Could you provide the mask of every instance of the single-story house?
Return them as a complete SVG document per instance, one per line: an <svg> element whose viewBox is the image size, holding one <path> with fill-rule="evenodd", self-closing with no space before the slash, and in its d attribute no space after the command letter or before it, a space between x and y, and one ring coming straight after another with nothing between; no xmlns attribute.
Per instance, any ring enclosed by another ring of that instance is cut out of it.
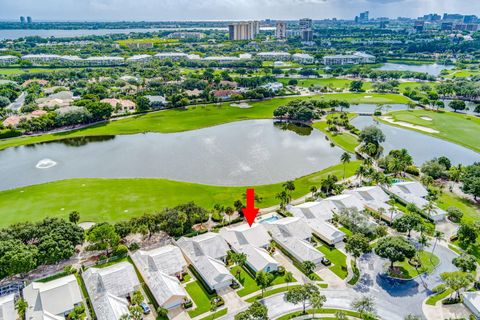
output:
<svg viewBox="0 0 480 320"><path fill-rule="evenodd" d="M247 265L255 272L262 270L268 272L277 271L279 264L266 250L269 247L271 238L266 229L262 224L255 223L251 227L247 224L243 224L233 227L228 227L220 229L220 234L230 245L233 251L240 253L244 253L247 257Z"/></svg>
<svg viewBox="0 0 480 320"><path fill-rule="evenodd" d="M394 195L397 199L405 204L411 203L418 207L419 209L423 209L429 202L425 199L428 194L428 190L419 182L415 181L404 181L396 183L389 187L384 188L386 192ZM447 213L443 210L435 206L430 213L430 218L435 222L437 222L445 219Z"/></svg>
<svg viewBox="0 0 480 320"><path fill-rule="evenodd" d="M213 93L216 98L222 99L226 100L231 98L232 95L241 93L239 92L241 91L233 90L214 90Z"/></svg>
<svg viewBox="0 0 480 320"><path fill-rule="evenodd" d="M136 110L136 105L133 101L121 99L112 98L110 99L103 99L99 102L110 104L114 110L114 113L119 114L133 112Z"/></svg>
<svg viewBox="0 0 480 320"><path fill-rule="evenodd" d="M182 274L186 267L186 262L179 248L171 245L166 246L148 251L140 250L131 255L133 261L158 304L167 309L175 308L181 305L187 297L187 293L181 284L177 276Z"/></svg>
<svg viewBox="0 0 480 320"><path fill-rule="evenodd" d="M182 237L176 242L182 251L186 259L198 273L202 278L208 287L212 290L218 290L228 287L234 280L234 278L225 266L224 262L226 258L229 247L223 238L218 234L209 232L192 238Z"/></svg>
<svg viewBox="0 0 480 320"><path fill-rule="evenodd" d="M134 291L139 290L141 286L134 269L133 265L127 262L122 262L103 268L99 268L91 267L82 274L86 288L92 303L96 316L98 320L118 320L121 316L129 313L129 303L127 299Z"/></svg>
<svg viewBox="0 0 480 320"><path fill-rule="evenodd" d="M83 302L82 294L76 278L73 274L68 276L46 282L33 282L23 289L23 296L28 304L25 319L30 320L59 319L64 319L75 307Z"/></svg>
<svg viewBox="0 0 480 320"><path fill-rule="evenodd" d="M463 303L473 314L477 319L480 318L480 291L475 291L473 292L466 292L462 293L463 299Z"/></svg>
<svg viewBox="0 0 480 320"><path fill-rule="evenodd" d="M324 201L320 201L318 202L309 202L295 206L288 206L287 209L296 217L304 219L315 235L330 245L334 245L343 241L345 234L328 221L330 218L330 208L326 206Z"/></svg>
<svg viewBox="0 0 480 320"><path fill-rule="evenodd" d="M398 210L394 210L395 208L389 204L390 198L388 194L379 186L367 186L358 188L344 191L345 194L349 194L353 195L359 199L364 205L366 209L373 211L377 213L381 214L382 219L390 222L402 216L402 212Z"/></svg>
<svg viewBox="0 0 480 320"><path fill-rule="evenodd" d="M4 296L0 297L0 319L5 320L15 320L17 319L17 315L15 307L15 294L11 294Z"/></svg>
<svg viewBox="0 0 480 320"><path fill-rule="evenodd" d="M297 217L288 217L272 222L268 222L263 225L270 231L272 237L285 251L299 262L310 261L318 265L321 261L324 255L316 249L310 242L312 235L311 229L305 221L304 219Z"/></svg>
<svg viewBox="0 0 480 320"><path fill-rule="evenodd" d="M151 107L154 108L160 108L165 107L168 103L165 97L163 96L155 95L157 96L150 95L146 95L145 98L147 98L149 101Z"/></svg>
<svg viewBox="0 0 480 320"><path fill-rule="evenodd" d="M46 114L47 112L43 110L36 110L28 114L20 116L18 115L14 115L10 116L3 121L3 126L8 127L16 127L23 120L27 120L40 117Z"/></svg>

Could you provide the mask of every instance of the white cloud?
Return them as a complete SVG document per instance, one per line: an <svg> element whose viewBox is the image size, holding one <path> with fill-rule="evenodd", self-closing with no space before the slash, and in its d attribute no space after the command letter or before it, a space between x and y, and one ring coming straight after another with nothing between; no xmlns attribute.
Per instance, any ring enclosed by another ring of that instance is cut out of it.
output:
<svg viewBox="0 0 480 320"><path fill-rule="evenodd" d="M162 20L215 20L238 19L262 19L266 18L281 19L295 19L307 16L316 19L336 17L343 18L352 18L362 10L369 10L372 16L409 16L414 17L431 12L456 12L468 14L480 14L480 1L474 0L41 0L0 0L0 19L16 19L21 15L30 15L37 20L149 20L157 21Z"/></svg>

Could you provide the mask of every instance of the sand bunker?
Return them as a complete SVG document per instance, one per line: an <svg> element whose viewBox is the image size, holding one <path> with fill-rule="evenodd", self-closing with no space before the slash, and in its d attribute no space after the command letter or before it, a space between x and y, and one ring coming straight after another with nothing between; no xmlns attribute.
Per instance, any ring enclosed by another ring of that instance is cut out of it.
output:
<svg viewBox="0 0 480 320"><path fill-rule="evenodd" d="M42 159L37 163L35 167L39 169L47 169L53 167L57 165L57 162L54 161L50 159Z"/></svg>
<svg viewBox="0 0 480 320"><path fill-rule="evenodd" d="M240 104L233 103L235 104L230 104L231 107L235 107L244 109L248 108L252 108L252 106L250 104L246 103L238 103Z"/></svg>
<svg viewBox="0 0 480 320"><path fill-rule="evenodd" d="M386 121L386 122L401 126L414 129L421 131L423 131L429 133L439 133L439 131L427 127L416 125L409 123L401 121L396 121L391 117L387 117L389 116L385 117L381 117L381 119Z"/></svg>
<svg viewBox="0 0 480 320"><path fill-rule="evenodd" d="M373 96L364 96L365 99L369 99L374 97Z"/></svg>
<svg viewBox="0 0 480 320"><path fill-rule="evenodd" d="M426 116L421 116L420 118L423 120L428 121L432 121L432 118L430 118Z"/></svg>

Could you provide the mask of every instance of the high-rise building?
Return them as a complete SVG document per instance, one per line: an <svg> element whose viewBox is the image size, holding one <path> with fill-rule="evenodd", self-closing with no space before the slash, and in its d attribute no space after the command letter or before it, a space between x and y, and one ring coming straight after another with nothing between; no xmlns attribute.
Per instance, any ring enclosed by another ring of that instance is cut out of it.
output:
<svg viewBox="0 0 480 320"><path fill-rule="evenodd" d="M452 14L444 13L443 18L443 20L463 20L464 16L460 14Z"/></svg>
<svg viewBox="0 0 480 320"><path fill-rule="evenodd" d="M477 23L478 21L478 19L476 15L467 15L463 17L463 23L469 24L472 23Z"/></svg>
<svg viewBox="0 0 480 320"><path fill-rule="evenodd" d="M32 23L32 19L29 15L27 18L27 23L30 24Z"/></svg>
<svg viewBox="0 0 480 320"><path fill-rule="evenodd" d="M308 29L312 29L313 24L312 19L306 18L304 18L299 20L299 26L300 30Z"/></svg>
<svg viewBox="0 0 480 320"><path fill-rule="evenodd" d="M277 39L284 39L286 38L287 26L286 22L282 21L277 21L276 24L276 30L275 35Z"/></svg>
<svg viewBox="0 0 480 320"><path fill-rule="evenodd" d="M441 26L441 30L444 31L449 31L453 30L453 22L442 22Z"/></svg>
<svg viewBox="0 0 480 320"><path fill-rule="evenodd" d="M250 21L248 22L240 22L229 24L228 28L229 32L229 39L234 41L241 40L250 40L254 39L259 32L260 28L260 21Z"/></svg>
<svg viewBox="0 0 480 320"><path fill-rule="evenodd" d="M359 22L368 22L369 20L369 11L365 11L365 12L360 13L359 18Z"/></svg>
<svg viewBox="0 0 480 320"><path fill-rule="evenodd" d="M313 24L312 19L306 18L304 18L299 20L299 25L301 41L304 42L312 42L313 40Z"/></svg>
<svg viewBox="0 0 480 320"><path fill-rule="evenodd" d="M20 19L21 24L25 24L26 21L24 16L21 16Z"/></svg>
<svg viewBox="0 0 480 320"><path fill-rule="evenodd" d="M421 20L416 20L414 26L415 31L419 32L423 32L424 31L425 21Z"/></svg>

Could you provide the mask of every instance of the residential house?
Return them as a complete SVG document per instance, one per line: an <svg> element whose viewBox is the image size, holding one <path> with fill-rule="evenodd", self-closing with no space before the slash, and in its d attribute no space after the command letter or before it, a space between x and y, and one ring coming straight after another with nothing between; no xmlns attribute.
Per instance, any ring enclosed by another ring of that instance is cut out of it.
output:
<svg viewBox="0 0 480 320"><path fill-rule="evenodd" d="M179 248L171 245L162 247L147 251L143 250L139 250L132 254L132 259L149 289L159 305L167 309L175 308L181 305L187 297L187 293L179 281L186 269L187 264Z"/></svg>
<svg viewBox="0 0 480 320"><path fill-rule="evenodd" d="M182 237L176 243L182 251L188 263L190 263L201 277L210 290L218 290L228 287L234 280L234 278L225 266L224 262L226 261L227 253L230 248L223 238L218 234L209 232L192 238Z"/></svg>
<svg viewBox="0 0 480 320"><path fill-rule="evenodd" d="M266 222L264 225L271 234L272 237L275 242L292 257L299 262L302 263L306 261L310 261L318 265L321 261L324 255L316 249L311 243L312 231L304 219L297 217L288 217L286 218L280 219L273 222Z"/></svg>
<svg viewBox="0 0 480 320"><path fill-rule="evenodd" d="M101 268L91 267L82 274L86 288L93 306L94 311L98 320L119 320L121 316L129 313L129 303L127 299L132 293L140 288L140 283L135 272L133 265L127 262L122 262L107 267Z"/></svg>
<svg viewBox="0 0 480 320"><path fill-rule="evenodd" d="M149 99L150 107L155 108L161 108L165 107L168 103L165 97L157 95L157 96L150 95L146 95L145 98Z"/></svg>
<svg viewBox="0 0 480 320"><path fill-rule="evenodd" d="M381 215L382 219L386 221L391 222L396 219L402 215L401 211L397 210L391 205L389 204L390 198L388 194L379 186L366 186L358 188L344 191L345 194L349 194L353 195L361 201L366 209L373 211Z"/></svg>
<svg viewBox="0 0 480 320"><path fill-rule="evenodd" d="M385 191L394 195L397 199L405 204L412 203L420 209L424 209L424 207L428 205L429 201L425 199L428 194L427 190L419 181L405 181L401 182L398 182L389 187L385 187ZM435 222L437 222L445 219L447 213L443 210L435 206L430 213L430 218Z"/></svg>
<svg viewBox="0 0 480 320"><path fill-rule="evenodd" d="M3 320L15 320L17 319L17 315L15 307L15 294L11 294L4 296L0 297L0 319Z"/></svg>
<svg viewBox="0 0 480 320"><path fill-rule="evenodd" d="M18 57L10 55L0 55L0 65L8 65L16 63L19 59Z"/></svg>
<svg viewBox="0 0 480 320"><path fill-rule="evenodd" d="M257 57L261 59L261 60L274 61L284 61L291 60L291 54L287 52L261 52L257 54Z"/></svg>
<svg viewBox="0 0 480 320"><path fill-rule="evenodd" d="M329 208L325 206L325 201L318 202L309 202L295 206L290 206L286 209L296 217L303 218L309 226L315 235L330 245L335 245L342 242L345 236L345 234L328 221L331 217L329 212L325 212L325 209L329 210Z"/></svg>
<svg viewBox="0 0 480 320"><path fill-rule="evenodd" d="M46 282L33 282L23 289L23 296L28 304L25 317L26 320L38 320L53 319L58 320L65 319L68 314L78 305L83 303L82 295L76 278L73 274L68 276Z"/></svg>
<svg viewBox="0 0 480 320"><path fill-rule="evenodd" d="M121 99L112 98L110 99L103 99L99 102L107 103L109 104L113 107L114 113L115 114L122 114L126 113L135 112L136 108L136 104L133 102L134 101Z"/></svg>
<svg viewBox="0 0 480 320"><path fill-rule="evenodd" d="M113 65L121 65L125 63L125 59L121 57L107 56L101 56L97 57L89 57L85 59L85 63L88 65L106 66Z"/></svg>
<svg viewBox="0 0 480 320"><path fill-rule="evenodd" d="M236 90L214 90L213 93L215 97L223 100L227 100L231 98L232 95L236 94L240 94L240 92Z"/></svg>
<svg viewBox="0 0 480 320"><path fill-rule="evenodd" d="M128 63L147 62L153 58L152 56L147 54L142 54L144 55L135 55L131 57L127 58L127 63Z"/></svg>
<svg viewBox="0 0 480 320"><path fill-rule="evenodd" d="M293 61L304 64L313 64L315 61L314 57L308 54L302 53L296 53L292 55L292 57Z"/></svg>
<svg viewBox="0 0 480 320"><path fill-rule="evenodd" d="M272 272L278 269L279 264L275 259L271 257L267 250L270 244L271 238L264 226L256 223L250 227L248 224L243 224L233 227L225 227L220 230L220 234L231 247L234 252L246 254L247 259L246 264L255 272L261 271Z"/></svg>
<svg viewBox="0 0 480 320"><path fill-rule="evenodd" d="M154 58L162 60L166 60L167 59L172 60L176 61L174 60L186 59L188 55L188 54L180 52L165 52L161 53L158 53L154 55Z"/></svg>
<svg viewBox="0 0 480 320"><path fill-rule="evenodd" d="M347 55L331 55L323 57L323 64L328 66L331 65L338 65L359 64L366 64L375 63L376 57L365 53L357 52L356 53Z"/></svg>
<svg viewBox="0 0 480 320"><path fill-rule="evenodd" d="M462 293L463 300L463 304L472 312L476 319L480 319L480 291L473 291L471 292L466 292Z"/></svg>

